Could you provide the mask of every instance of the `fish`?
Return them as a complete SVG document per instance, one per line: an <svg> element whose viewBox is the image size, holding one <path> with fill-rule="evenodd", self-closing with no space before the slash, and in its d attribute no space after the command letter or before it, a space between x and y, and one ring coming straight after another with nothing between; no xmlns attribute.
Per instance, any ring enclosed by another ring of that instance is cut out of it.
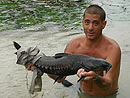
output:
<svg viewBox="0 0 130 98"><path fill-rule="evenodd" d="M33 47L30 47L26 49L22 48L21 45L14 41L13 43L15 48L17 49L17 52L15 54L17 55L17 59L16 64L22 65L31 64L35 67L34 68L31 85L30 88L29 93L33 94L35 92L41 91L42 87L42 81L41 76L45 73L51 75L56 75L58 76L54 83L61 79L65 76L75 75L80 68L83 68L86 72L93 71L104 71L104 69L107 73L112 66L110 63L103 59L81 54L75 54L61 53L57 53L53 56L46 56L37 46ZM81 77L78 81L78 82L84 80L85 77Z"/></svg>

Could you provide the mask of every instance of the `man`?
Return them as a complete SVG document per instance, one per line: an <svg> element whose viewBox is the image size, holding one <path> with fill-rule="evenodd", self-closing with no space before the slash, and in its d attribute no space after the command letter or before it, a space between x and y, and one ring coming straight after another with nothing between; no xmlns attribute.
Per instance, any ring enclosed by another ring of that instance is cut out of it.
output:
<svg viewBox="0 0 130 98"><path fill-rule="evenodd" d="M80 82L80 86L83 92L89 95L102 96L104 96L112 94L117 91L118 87L118 79L120 71L120 67L121 51L119 45L113 40L107 37L102 34L102 30L105 28L106 24L105 18L106 16L105 12L100 6L96 5L90 5L85 11L83 17L82 22L84 30L85 35L77 37L69 42L65 50L65 53L80 54L85 54L91 56L100 58L104 59L110 63L111 65L112 63L112 67L106 74L105 70L104 72L92 72L94 71L85 72L84 69L79 69L77 73L77 75L80 79L81 76L86 76L86 78L82 81ZM98 75L95 74L98 73Z"/></svg>
<svg viewBox="0 0 130 98"><path fill-rule="evenodd" d="M106 73L105 71L101 72L95 72L93 71L85 72L84 69L79 69L77 73L77 75L80 79L81 76L85 76L85 78L84 80L80 82L80 87L83 92L84 93L88 95L101 96L111 95L112 94L116 92L118 88L118 79L120 71L120 65L121 53L119 45L113 40L107 37L102 34L102 30L104 29L106 25L106 21L105 20L106 16L105 12L100 6L96 5L90 5L85 11L83 17L82 22L84 30L85 35L80 36L76 38L75 38L69 42L64 52L66 53L75 54L83 54L95 57L104 59L109 62L112 66L112 68ZM53 76L49 76L54 79L57 77ZM65 78L65 77L60 81L58 82L62 82Z"/></svg>

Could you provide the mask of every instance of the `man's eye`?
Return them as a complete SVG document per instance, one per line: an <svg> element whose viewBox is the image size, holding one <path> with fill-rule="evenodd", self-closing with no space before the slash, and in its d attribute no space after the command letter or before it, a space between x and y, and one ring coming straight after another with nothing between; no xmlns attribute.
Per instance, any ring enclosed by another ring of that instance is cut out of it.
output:
<svg viewBox="0 0 130 98"><path fill-rule="evenodd" d="M89 24L90 22L89 21L85 21L85 24Z"/></svg>
<svg viewBox="0 0 130 98"><path fill-rule="evenodd" d="M94 25L98 25L99 23L98 22L94 22Z"/></svg>

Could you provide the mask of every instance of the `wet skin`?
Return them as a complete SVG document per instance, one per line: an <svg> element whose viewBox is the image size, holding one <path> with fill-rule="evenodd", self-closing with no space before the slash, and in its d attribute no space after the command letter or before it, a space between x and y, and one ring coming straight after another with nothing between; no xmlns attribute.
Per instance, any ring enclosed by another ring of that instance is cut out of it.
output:
<svg viewBox="0 0 130 98"><path fill-rule="evenodd" d="M95 14L90 14L86 13L85 16L82 21L85 35L77 37L77 38L71 40L68 44L65 50L65 53L80 54L84 54L95 57L101 58L107 60L111 65L112 63L112 67L107 73L105 72L99 72L98 81L93 81L92 79L96 76L96 72L92 71L88 72L86 72L82 69L78 70L77 75L79 76L77 77L86 76L85 80L80 82L80 86L84 93L91 95L102 96L103 96L111 94L117 90L118 86L118 80L120 69L120 61L121 53L120 48L117 43L113 40L107 37L102 34L102 30L103 30L106 24L106 21L101 21L100 16L101 15Z"/></svg>

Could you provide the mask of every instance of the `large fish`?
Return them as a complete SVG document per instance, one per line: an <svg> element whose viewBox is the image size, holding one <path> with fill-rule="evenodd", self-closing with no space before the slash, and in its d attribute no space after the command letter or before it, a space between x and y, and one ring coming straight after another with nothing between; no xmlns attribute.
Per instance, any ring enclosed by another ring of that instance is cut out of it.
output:
<svg viewBox="0 0 130 98"><path fill-rule="evenodd" d="M112 65L105 60L104 59L96 58L86 55L77 54L73 54L61 53L56 54L53 56L47 56L40 51L37 46L35 47L30 47L26 49L24 49L16 42L14 42L14 46L17 50L16 54L17 56L17 64L24 65L24 66L29 63L33 65L34 67L33 75L31 84L29 92L32 94L36 91L41 91L42 85L42 81L41 77L44 73L53 75L57 75L58 77L55 81L55 82L60 79L64 77L64 76L75 75L80 68L86 69L84 70L87 71L101 71L106 70L108 72ZM81 77L78 81L85 79L83 78L85 77Z"/></svg>

